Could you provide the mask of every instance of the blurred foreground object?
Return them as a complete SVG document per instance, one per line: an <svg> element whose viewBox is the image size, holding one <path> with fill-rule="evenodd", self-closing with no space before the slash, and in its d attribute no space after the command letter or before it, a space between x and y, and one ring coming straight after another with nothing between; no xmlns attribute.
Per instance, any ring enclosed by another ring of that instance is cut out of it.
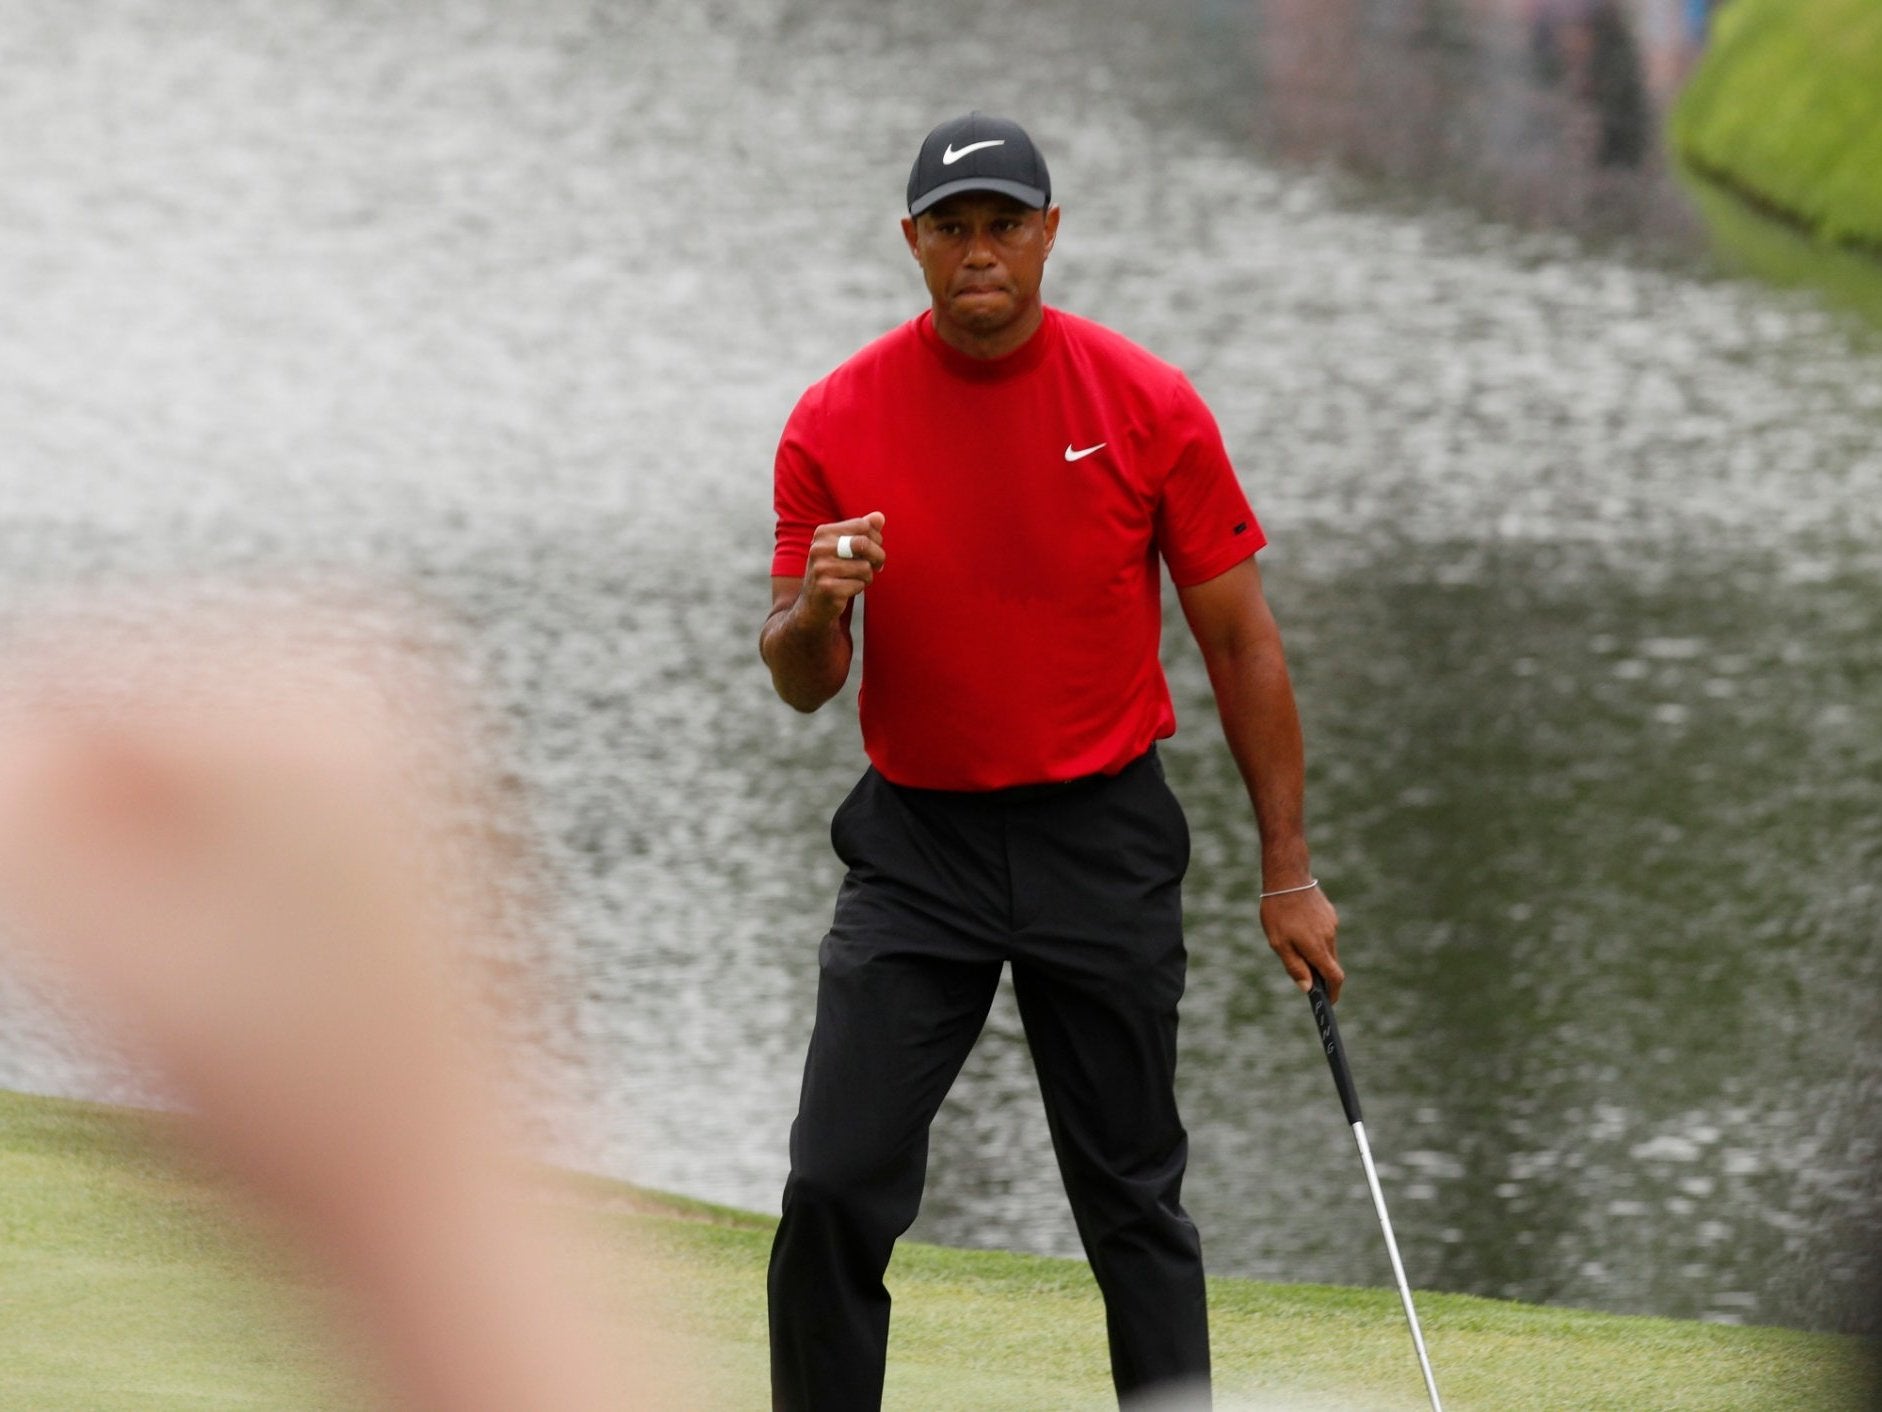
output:
<svg viewBox="0 0 1882 1412"><path fill-rule="evenodd" d="M507 863L484 830L470 721L431 666L360 612L225 601L214 605L180 599L46 614L12 625L0 655L0 913L7 938L60 973L101 1023L156 1069L188 1110L204 1145L304 1241L348 1296L402 1407L428 1412L581 1412L649 1405L616 1362L618 1338L524 1186L522 1164L505 1149L487 1065L494 1060L455 959L493 918Z"/></svg>

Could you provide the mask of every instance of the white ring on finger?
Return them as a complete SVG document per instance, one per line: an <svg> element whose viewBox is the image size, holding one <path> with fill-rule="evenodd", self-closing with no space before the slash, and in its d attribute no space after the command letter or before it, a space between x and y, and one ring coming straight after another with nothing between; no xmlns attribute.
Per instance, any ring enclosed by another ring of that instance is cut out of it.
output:
<svg viewBox="0 0 1882 1412"><path fill-rule="evenodd" d="M849 535L838 536L836 544L836 554L838 558L847 560L857 558L853 546L854 537Z"/></svg>

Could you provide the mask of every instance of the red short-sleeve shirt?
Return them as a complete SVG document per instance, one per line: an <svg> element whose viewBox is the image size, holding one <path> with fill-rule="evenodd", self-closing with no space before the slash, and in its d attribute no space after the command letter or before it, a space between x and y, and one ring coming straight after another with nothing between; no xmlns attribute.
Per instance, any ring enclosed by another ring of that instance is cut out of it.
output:
<svg viewBox="0 0 1882 1412"><path fill-rule="evenodd" d="M816 525L882 511L887 563L862 598L860 717L866 751L885 778L912 787L977 791L1116 771L1176 728L1160 657L1159 554L1179 587L1207 581L1253 555L1265 542L1206 406L1181 372L1101 325L1049 308L1041 328L1022 348L1000 360L974 360L942 343L925 313L866 347L804 394L787 424L776 455L774 576L800 577Z"/></svg>

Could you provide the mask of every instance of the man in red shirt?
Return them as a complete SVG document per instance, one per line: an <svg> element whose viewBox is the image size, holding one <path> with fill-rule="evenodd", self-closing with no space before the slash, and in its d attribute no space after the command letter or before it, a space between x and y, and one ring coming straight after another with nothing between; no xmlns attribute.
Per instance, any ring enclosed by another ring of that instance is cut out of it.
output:
<svg viewBox="0 0 1882 1412"><path fill-rule="evenodd" d="M1017 124L975 113L934 129L911 170L904 233L933 307L859 352L801 398L777 450L773 600L760 645L780 697L808 713L838 693L852 665L856 603L864 603L860 716L870 768L836 813L831 839L848 869L821 953L819 995L770 1276L774 1407L839 1412L880 1406L890 1305L881 1274L920 1204L929 1124L982 1027L1004 964L1012 975L1069 1201L1104 1300L1117 1392L1208 1396L1208 1339L1199 1240L1179 1200L1188 1147L1174 1098L1176 1014L1185 974L1179 886L1188 861L1188 829L1154 752L1176 723L1159 659L1161 559L1206 661L1228 745L1246 784L1260 832L1261 922L1270 944L1303 991L1317 968L1337 997L1336 914L1312 878L1303 824L1303 747L1291 685L1253 555L1265 542L1206 408L1183 374L1113 332L1041 303L1041 278L1060 223L1043 157Z"/></svg>

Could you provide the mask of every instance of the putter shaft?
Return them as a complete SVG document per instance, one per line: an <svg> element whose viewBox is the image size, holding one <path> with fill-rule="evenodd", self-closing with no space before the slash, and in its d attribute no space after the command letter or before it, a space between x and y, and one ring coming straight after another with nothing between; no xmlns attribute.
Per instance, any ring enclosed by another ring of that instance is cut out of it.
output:
<svg viewBox="0 0 1882 1412"><path fill-rule="evenodd" d="M1384 1235L1400 1298L1406 1315L1433 1412L1443 1411L1416 1313L1363 1124L1359 1100L1330 999L1321 976L1313 970L1309 1001L1345 1114L1356 1139L1372 1199Z"/></svg>
<svg viewBox="0 0 1882 1412"><path fill-rule="evenodd" d="M1408 1322L1433 1412L1442 1412L1442 1407L1409 1287L1365 1132L1363 1121L1355 1121L1352 1126L1373 1202L1381 1225L1398 1290Z"/></svg>

